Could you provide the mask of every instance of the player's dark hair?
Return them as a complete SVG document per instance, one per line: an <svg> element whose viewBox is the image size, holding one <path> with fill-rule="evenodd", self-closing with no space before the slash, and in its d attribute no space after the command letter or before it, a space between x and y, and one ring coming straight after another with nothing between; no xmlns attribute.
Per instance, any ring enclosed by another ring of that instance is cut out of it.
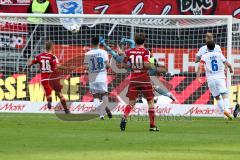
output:
<svg viewBox="0 0 240 160"><path fill-rule="evenodd" d="M214 50L215 46L215 42L213 41L209 41L208 40L207 45L208 50Z"/></svg>
<svg viewBox="0 0 240 160"><path fill-rule="evenodd" d="M52 41L48 41L45 43L45 47L47 51L48 51L52 50L53 46L53 42Z"/></svg>
<svg viewBox="0 0 240 160"><path fill-rule="evenodd" d="M146 39L145 38L145 34L143 33L137 33L139 34L135 34L134 40L137 45L141 45L144 44Z"/></svg>
<svg viewBox="0 0 240 160"><path fill-rule="evenodd" d="M91 44L96 46L97 45L99 44L99 37L97 36L93 37L92 36L91 43Z"/></svg>

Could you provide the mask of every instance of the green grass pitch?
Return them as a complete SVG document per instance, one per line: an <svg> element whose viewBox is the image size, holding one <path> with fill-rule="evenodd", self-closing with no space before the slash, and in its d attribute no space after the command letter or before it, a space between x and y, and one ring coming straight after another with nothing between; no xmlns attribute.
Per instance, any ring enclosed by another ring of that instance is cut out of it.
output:
<svg viewBox="0 0 240 160"><path fill-rule="evenodd" d="M148 122L136 119L136 118L128 122L127 129L124 133L119 131L119 118L115 118L111 120L101 121L97 119L83 122L68 122L57 119L55 115L43 114L6 114L0 113L0 160L231 160L239 159L240 155L240 119L228 122L220 118L198 118L177 120L164 120L158 121L161 132L148 132Z"/></svg>

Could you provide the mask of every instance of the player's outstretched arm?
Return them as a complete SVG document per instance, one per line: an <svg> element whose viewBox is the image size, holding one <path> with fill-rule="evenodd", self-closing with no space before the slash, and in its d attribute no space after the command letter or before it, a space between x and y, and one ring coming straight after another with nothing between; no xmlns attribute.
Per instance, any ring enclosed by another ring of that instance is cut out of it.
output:
<svg viewBox="0 0 240 160"><path fill-rule="evenodd" d="M198 56L196 56L195 59L195 63L201 62L200 61L201 58Z"/></svg>
<svg viewBox="0 0 240 160"><path fill-rule="evenodd" d="M100 44L102 44L107 52L112 55L112 56L118 63L122 63L124 60L124 56L120 55L119 55L114 51L106 44L104 39L101 37L100 38Z"/></svg>
<svg viewBox="0 0 240 160"><path fill-rule="evenodd" d="M231 64L230 63L226 61L225 63L224 61L224 65L229 69L230 73L233 73L233 69Z"/></svg>
<svg viewBox="0 0 240 160"><path fill-rule="evenodd" d="M57 64L56 67L57 69L64 70L73 70L77 68L73 66L66 66L59 64Z"/></svg>
<svg viewBox="0 0 240 160"><path fill-rule="evenodd" d="M199 83L202 83L201 76L200 78L202 71L203 65L204 64L200 62L197 69L197 79Z"/></svg>
<svg viewBox="0 0 240 160"><path fill-rule="evenodd" d="M105 61L105 64L107 69L110 68L110 64L109 61Z"/></svg>
<svg viewBox="0 0 240 160"><path fill-rule="evenodd" d="M122 63L124 60L124 56L122 55L115 54L111 56L117 61L115 62ZM114 52L113 50L110 51ZM108 52L110 53L112 52ZM115 52L115 53L116 53L117 52Z"/></svg>
<svg viewBox="0 0 240 160"><path fill-rule="evenodd" d="M135 48L135 44L134 40L125 38L122 38L120 42L121 43L129 43L130 47L131 48Z"/></svg>
<svg viewBox="0 0 240 160"><path fill-rule="evenodd" d="M195 63L196 63L200 62L202 55L206 52L202 46L198 51L195 58Z"/></svg>
<svg viewBox="0 0 240 160"><path fill-rule="evenodd" d="M27 63L27 66L30 67L35 64L35 62L34 64L32 59L29 59Z"/></svg>
<svg viewBox="0 0 240 160"><path fill-rule="evenodd" d="M105 50L111 54L112 56L116 54L118 54L112 50L106 43L104 38L102 37L100 37L99 42L100 44L104 46Z"/></svg>

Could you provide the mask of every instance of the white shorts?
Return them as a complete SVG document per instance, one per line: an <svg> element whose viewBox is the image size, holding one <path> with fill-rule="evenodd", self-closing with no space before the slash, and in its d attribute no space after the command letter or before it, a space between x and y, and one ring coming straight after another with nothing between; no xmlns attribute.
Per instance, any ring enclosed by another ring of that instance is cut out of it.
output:
<svg viewBox="0 0 240 160"><path fill-rule="evenodd" d="M218 96L222 94L227 94L228 92L226 85L226 83L225 79L216 79L214 80L208 81L208 86L210 90L211 94L212 92L213 97L214 97Z"/></svg>
<svg viewBox="0 0 240 160"><path fill-rule="evenodd" d="M101 94L109 92L108 91L108 87L106 82L91 82L89 83L90 91L92 94Z"/></svg>

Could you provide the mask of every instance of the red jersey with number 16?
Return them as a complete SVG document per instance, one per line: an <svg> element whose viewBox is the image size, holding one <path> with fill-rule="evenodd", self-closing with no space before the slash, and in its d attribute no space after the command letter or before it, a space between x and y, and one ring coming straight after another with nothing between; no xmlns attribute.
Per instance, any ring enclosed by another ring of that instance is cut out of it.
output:
<svg viewBox="0 0 240 160"><path fill-rule="evenodd" d="M148 72L148 68L144 67L144 62L148 62L150 57L150 51L144 48L134 48L129 50L125 52L127 59L128 63L132 64L131 65L131 68L132 70L130 74L130 82L150 82L150 78Z"/></svg>
<svg viewBox="0 0 240 160"><path fill-rule="evenodd" d="M40 64L41 76L41 78L42 80L49 79L51 75L56 69L56 65L59 63L57 57L54 55L44 52L45 53L42 53L35 57L33 61L31 62L34 64L38 64L36 63Z"/></svg>

